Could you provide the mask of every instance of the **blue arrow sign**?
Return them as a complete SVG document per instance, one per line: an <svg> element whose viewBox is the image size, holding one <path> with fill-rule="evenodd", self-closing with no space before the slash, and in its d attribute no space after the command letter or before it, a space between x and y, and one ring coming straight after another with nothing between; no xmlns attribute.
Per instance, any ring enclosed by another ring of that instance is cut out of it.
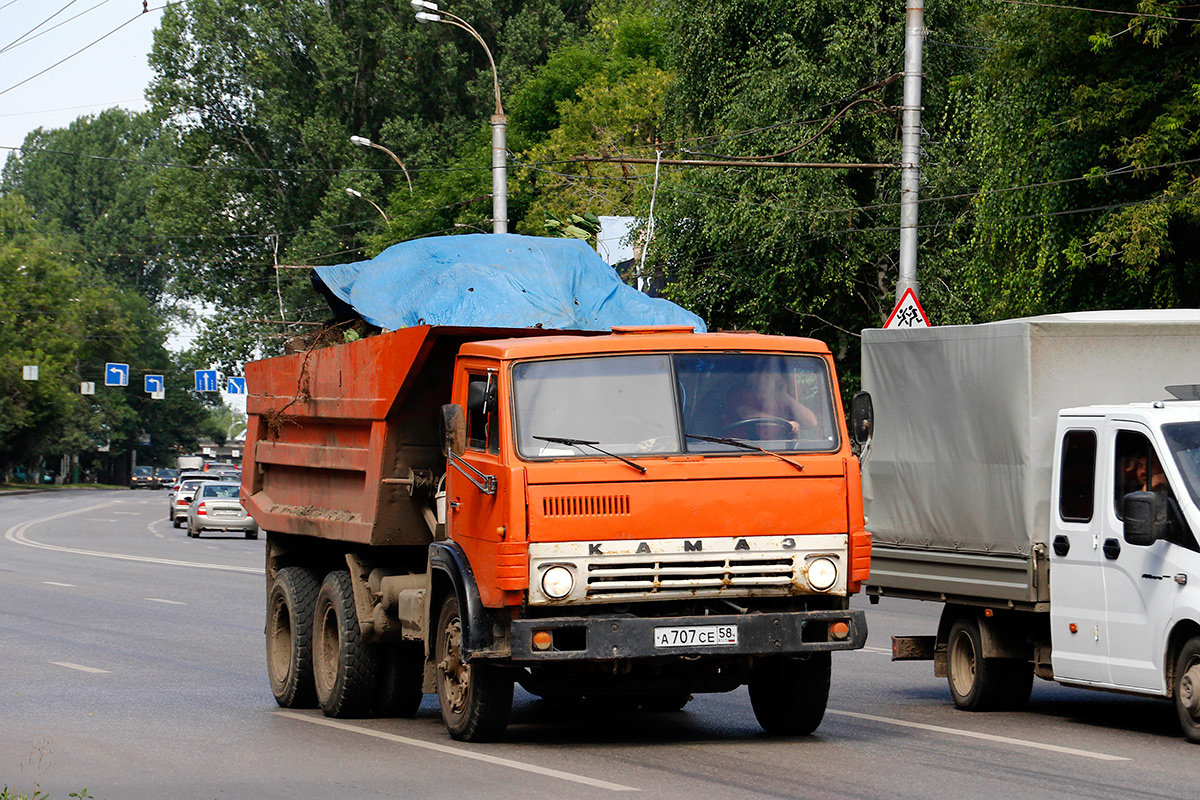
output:
<svg viewBox="0 0 1200 800"><path fill-rule="evenodd" d="M195 391L202 392L214 392L219 391L218 383L217 370L197 370L194 372L195 376Z"/></svg>
<svg viewBox="0 0 1200 800"><path fill-rule="evenodd" d="M227 394L238 394L243 395L247 394L246 381L245 377L229 377L227 385Z"/></svg>
<svg viewBox="0 0 1200 800"><path fill-rule="evenodd" d="M128 385L129 371L129 364L115 363L110 362L106 363L105 374L105 386L113 386L122 387Z"/></svg>
<svg viewBox="0 0 1200 800"><path fill-rule="evenodd" d="M164 377L161 375L144 375L144 391L147 393L159 392L164 390Z"/></svg>

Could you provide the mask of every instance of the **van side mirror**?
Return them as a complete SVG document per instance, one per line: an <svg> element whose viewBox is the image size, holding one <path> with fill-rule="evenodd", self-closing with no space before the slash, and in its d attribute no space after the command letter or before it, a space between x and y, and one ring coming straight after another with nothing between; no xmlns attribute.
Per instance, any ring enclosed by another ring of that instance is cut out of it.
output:
<svg viewBox="0 0 1200 800"><path fill-rule="evenodd" d="M870 441L873 431L873 405L870 393L861 390L853 396L851 403L851 431L854 441L860 445L864 445Z"/></svg>
<svg viewBox="0 0 1200 800"><path fill-rule="evenodd" d="M1159 539L1166 538L1169 524L1167 518L1168 504L1164 498L1152 491L1139 491L1126 494L1122 500L1122 513L1124 520L1124 537L1127 543L1137 546L1149 546Z"/></svg>
<svg viewBox="0 0 1200 800"><path fill-rule="evenodd" d="M466 449L466 420L463 408L460 404L446 404L441 407L440 436L442 451L443 455L448 455L462 456Z"/></svg>

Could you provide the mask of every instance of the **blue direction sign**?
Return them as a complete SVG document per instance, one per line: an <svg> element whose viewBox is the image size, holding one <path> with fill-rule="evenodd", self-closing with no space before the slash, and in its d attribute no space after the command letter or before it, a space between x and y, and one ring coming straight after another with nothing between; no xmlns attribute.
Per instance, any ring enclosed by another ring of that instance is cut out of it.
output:
<svg viewBox="0 0 1200 800"><path fill-rule="evenodd" d="M195 370L195 391L202 392L214 392L219 391L217 370Z"/></svg>
<svg viewBox="0 0 1200 800"><path fill-rule="evenodd" d="M149 393L160 392L164 390L164 376L160 375L144 375L144 392Z"/></svg>
<svg viewBox="0 0 1200 800"><path fill-rule="evenodd" d="M129 373L129 364L115 363L110 362L106 363L105 374L105 386L117 386L122 387L128 385Z"/></svg>
<svg viewBox="0 0 1200 800"><path fill-rule="evenodd" d="M236 394L243 395L247 394L246 381L245 377L228 377L227 390L226 390L228 394Z"/></svg>

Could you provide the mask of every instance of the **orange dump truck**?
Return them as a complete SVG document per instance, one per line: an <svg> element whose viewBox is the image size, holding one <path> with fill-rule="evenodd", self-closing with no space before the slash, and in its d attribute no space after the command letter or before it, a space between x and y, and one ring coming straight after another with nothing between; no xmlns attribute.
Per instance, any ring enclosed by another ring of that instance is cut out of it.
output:
<svg viewBox="0 0 1200 800"><path fill-rule="evenodd" d="M828 698L831 651L862 648L867 634L863 612L848 610L849 598L869 575L870 537L864 530L858 462L851 453L830 351L816 340L737 333L695 334L688 327L620 328L601 335L538 330L417 326L333 347L247 364L249 425L243 474L243 501L267 537L267 662L273 694L284 708L319 705L328 716L412 715L426 692L437 692L446 727L455 739L481 741L501 737L509 719L514 683L540 697L609 698L655 710L680 709L693 693L729 691L746 684L756 718L769 732L805 735L820 725Z"/></svg>

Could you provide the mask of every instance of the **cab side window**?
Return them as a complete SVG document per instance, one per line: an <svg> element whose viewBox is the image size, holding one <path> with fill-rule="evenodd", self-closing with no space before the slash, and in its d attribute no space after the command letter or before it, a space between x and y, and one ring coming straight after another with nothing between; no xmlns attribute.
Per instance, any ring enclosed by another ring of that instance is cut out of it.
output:
<svg viewBox="0 0 1200 800"><path fill-rule="evenodd" d="M1097 438L1094 431L1081 430L1068 432L1064 435L1061 460L1059 512L1063 521L1078 522L1087 522L1092 519L1094 511Z"/></svg>
<svg viewBox="0 0 1200 800"><path fill-rule="evenodd" d="M1122 501L1127 493L1143 491L1152 491L1171 495L1163 469L1151 443L1145 435L1134 431L1117 431L1115 443L1115 456L1114 494L1115 512L1119 519L1123 519Z"/></svg>
<svg viewBox="0 0 1200 800"><path fill-rule="evenodd" d="M468 381L468 393L466 413L467 429L467 448L494 453L499 453L499 416L496 398L496 375L470 375Z"/></svg>

